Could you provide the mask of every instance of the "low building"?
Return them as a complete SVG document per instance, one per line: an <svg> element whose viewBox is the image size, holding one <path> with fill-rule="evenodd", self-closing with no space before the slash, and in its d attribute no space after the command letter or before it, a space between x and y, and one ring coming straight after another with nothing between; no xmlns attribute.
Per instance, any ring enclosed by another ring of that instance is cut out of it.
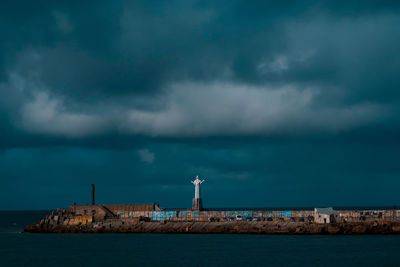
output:
<svg viewBox="0 0 400 267"><path fill-rule="evenodd" d="M93 205L77 205L75 204L70 206L69 210L76 216L91 216L95 220L101 220L121 217L121 214L132 212L137 212L141 211L143 212L147 211L148 212L159 211L164 210L156 203L152 204L119 204L103 205L99 204Z"/></svg>
<svg viewBox="0 0 400 267"><path fill-rule="evenodd" d="M336 213L331 206L327 208L314 208L314 214L315 222L318 223L335 223L336 221L337 214Z"/></svg>

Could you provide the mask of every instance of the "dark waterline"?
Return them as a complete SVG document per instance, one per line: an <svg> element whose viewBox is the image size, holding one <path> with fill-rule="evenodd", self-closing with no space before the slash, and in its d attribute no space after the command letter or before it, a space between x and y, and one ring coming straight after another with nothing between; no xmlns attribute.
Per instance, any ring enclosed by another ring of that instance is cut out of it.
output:
<svg viewBox="0 0 400 267"><path fill-rule="evenodd" d="M50 265L65 266L86 266L90 265L107 266L130 266L134 265L149 266L206 266L210 265L235 266L243 265L260 266L305 266L335 266L339 264L346 266L399 266L400 236L396 235L375 236L294 236L258 235L207 235L143 234L35 234L21 233L24 224L33 222L45 215L47 211L4 212L0 213L0 266L46 266Z"/></svg>

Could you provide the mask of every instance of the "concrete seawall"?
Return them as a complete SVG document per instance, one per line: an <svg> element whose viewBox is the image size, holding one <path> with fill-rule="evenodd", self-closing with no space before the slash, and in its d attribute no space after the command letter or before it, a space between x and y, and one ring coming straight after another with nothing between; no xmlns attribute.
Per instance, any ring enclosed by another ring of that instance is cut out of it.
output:
<svg viewBox="0 0 400 267"><path fill-rule="evenodd" d="M25 232L35 233L194 233L199 234L206 233L221 234L225 233L246 234L400 234L400 223L395 222L353 223L324 224L295 222L273 222L255 221L249 222L245 221L223 222L176 222L172 221L156 222L143 222L136 220L129 220L115 219L106 221L77 225L43 224L38 223L26 226Z"/></svg>

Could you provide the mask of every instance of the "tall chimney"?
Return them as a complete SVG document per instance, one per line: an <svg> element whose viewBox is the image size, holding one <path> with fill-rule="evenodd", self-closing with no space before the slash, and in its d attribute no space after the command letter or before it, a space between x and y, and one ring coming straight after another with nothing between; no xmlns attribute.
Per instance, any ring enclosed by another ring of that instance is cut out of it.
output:
<svg viewBox="0 0 400 267"><path fill-rule="evenodd" d="M95 185L93 184L91 184L91 193L92 205L95 205Z"/></svg>

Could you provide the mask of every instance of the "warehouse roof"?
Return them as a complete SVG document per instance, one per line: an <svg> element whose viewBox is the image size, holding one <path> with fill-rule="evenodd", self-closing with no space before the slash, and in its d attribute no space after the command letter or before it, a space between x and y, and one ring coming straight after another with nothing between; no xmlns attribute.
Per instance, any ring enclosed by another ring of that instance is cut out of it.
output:
<svg viewBox="0 0 400 267"><path fill-rule="evenodd" d="M117 204L103 205L112 211L155 211L164 210L156 203L152 203L154 204Z"/></svg>

